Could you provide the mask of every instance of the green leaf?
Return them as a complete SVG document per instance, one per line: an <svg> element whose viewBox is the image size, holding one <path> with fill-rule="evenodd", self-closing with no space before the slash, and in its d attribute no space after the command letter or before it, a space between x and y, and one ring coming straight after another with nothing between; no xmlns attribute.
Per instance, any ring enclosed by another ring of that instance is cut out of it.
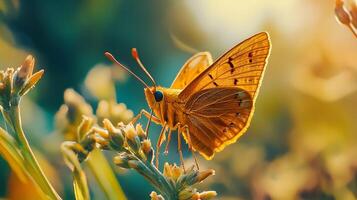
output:
<svg viewBox="0 0 357 200"><path fill-rule="evenodd" d="M7 133L4 129L0 128L0 153L3 158L7 161L11 168L15 173L21 181L25 182L29 180L29 175L26 169L24 159L20 152L20 151L18 147L19 145L11 135Z"/></svg>
<svg viewBox="0 0 357 200"><path fill-rule="evenodd" d="M107 160L103 154L99 149L94 149L91 153L88 158L87 163L89 166L92 173L108 199L118 199L125 200L127 199L110 165Z"/></svg>
<svg viewBox="0 0 357 200"><path fill-rule="evenodd" d="M74 177L73 184L75 196L76 200L89 200L90 198L89 193L86 176L84 172L80 169L80 170L75 169L73 172Z"/></svg>

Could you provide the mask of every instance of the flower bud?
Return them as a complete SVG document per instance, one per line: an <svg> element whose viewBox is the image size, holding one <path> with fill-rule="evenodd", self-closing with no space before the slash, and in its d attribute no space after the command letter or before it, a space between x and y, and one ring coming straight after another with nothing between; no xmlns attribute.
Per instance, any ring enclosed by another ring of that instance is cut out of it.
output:
<svg viewBox="0 0 357 200"><path fill-rule="evenodd" d="M28 55L25 60L21 67L20 68L18 76L22 78L26 78L31 76L33 72L35 61L34 57L32 55Z"/></svg>
<svg viewBox="0 0 357 200"><path fill-rule="evenodd" d="M34 66L34 58L30 55L28 55L25 60L23 64L15 71L13 78L13 88L15 93L18 93L23 87L28 78L32 75L33 70Z"/></svg>
<svg viewBox="0 0 357 200"><path fill-rule="evenodd" d="M143 129L141 124L136 124L136 131L139 137L142 139L146 138L147 136L144 130Z"/></svg>
<svg viewBox="0 0 357 200"><path fill-rule="evenodd" d="M209 170L202 171L198 173L197 178L197 182L201 182L207 178L208 177L212 175L215 175L215 171L212 169L207 169Z"/></svg>
<svg viewBox="0 0 357 200"><path fill-rule="evenodd" d="M151 143L149 139L143 139L145 140L141 142L141 149L144 155L145 156L141 156L146 159L143 160L146 161L152 162L154 157L153 154L154 156L154 151L153 151Z"/></svg>
<svg viewBox="0 0 357 200"><path fill-rule="evenodd" d="M350 16L347 12L343 5L345 3L341 0L336 0L335 3L335 14L337 19L340 23L345 25L349 25L350 21L351 21Z"/></svg>
<svg viewBox="0 0 357 200"><path fill-rule="evenodd" d="M164 198L160 195L159 195L154 191L152 191L150 195L151 199L152 200L164 200Z"/></svg>
<svg viewBox="0 0 357 200"><path fill-rule="evenodd" d="M115 128L113 124L107 119L104 119L103 122L104 127L109 133L110 141L109 143L110 147L117 151L118 151L122 150L124 143L124 137L121 129L119 129Z"/></svg>
<svg viewBox="0 0 357 200"><path fill-rule="evenodd" d="M138 136L136 131L133 125L131 124L130 124L124 127L125 136L127 137L127 143L131 149L132 148L136 153L139 149L141 144L140 139Z"/></svg>
<svg viewBox="0 0 357 200"><path fill-rule="evenodd" d="M137 133L135 129L132 124L127 125L124 129L125 135L129 140L134 141L135 141L135 137L137 136Z"/></svg>
<svg viewBox="0 0 357 200"><path fill-rule="evenodd" d="M172 176L171 165L170 164L166 162L164 165L163 175L168 178L171 178Z"/></svg>
<svg viewBox="0 0 357 200"><path fill-rule="evenodd" d="M142 141L141 144L141 148L143 152L147 155L148 154L152 151L152 147L151 143L149 139L146 139Z"/></svg>
<svg viewBox="0 0 357 200"><path fill-rule="evenodd" d="M140 163L136 160L129 160L128 162L128 166L133 169L138 169L140 165Z"/></svg>
<svg viewBox="0 0 357 200"><path fill-rule="evenodd" d="M179 177L183 174L183 170L182 168L175 165L174 165L171 170L172 174L172 177L174 181L178 180Z"/></svg>
<svg viewBox="0 0 357 200"><path fill-rule="evenodd" d="M217 192L215 191L205 191L200 193L199 194L199 199L202 200L206 200L211 199L217 196Z"/></svg>
<svg viewBox="0 0 357 200"><path fill-rule="evenodd" d="M200 198L200 194L197 192L196 192L191 196L191 200L202 200Z"/></svg>
<svg viewBox="0 0 357 200"><path fill-rule="evenodd" d="M77 139L79 141L81 141L84 135L86 135L90 130L93 125L93 119L88 117L84 115L82 116L83 118L78 128L77 134L78 132Z"/></svg>
<svg viewBox="0 0 357 200"><path fill-rule="evenodd" d="M80 143L83 148L89 152L91 151L95 148L96 140L95 135L93 133L95 132L89 132L86 136Z"/></svg>
<svg viewBox="0 0 357 200"><path fill-rule="evenodd" d="M126 153L123 153L119 154L120 155L114 157L113 160L114 164L120 167L128 169L129 168L130 168L129 164L129 160L131 160L130 156Z"/></svg>
<svg viewBox="0 0 357 200"><path fill-rule="evenodd" d="M33 88L42 77L44 73L44 70L41 70L37 72L30 77L26 82L23 88L20 90L19 95L22 96L24 95Z"/></svg>

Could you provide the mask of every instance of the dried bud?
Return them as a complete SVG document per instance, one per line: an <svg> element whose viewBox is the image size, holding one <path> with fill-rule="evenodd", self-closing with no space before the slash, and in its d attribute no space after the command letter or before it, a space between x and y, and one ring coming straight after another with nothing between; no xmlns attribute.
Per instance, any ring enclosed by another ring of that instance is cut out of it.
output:
<svg viewBox="0 0 357 200"><path fill-rule="evenodd" d="M13 88L15 93L18 93L23 87L28 78L32 75L34 66L34 58L30 55L28 55L25 60L21 67L18 68L15 72L13 78Z"/></svg>
<svg viewBox="0 0 357 200"><path fill-rule="evenodd" d="M350 16L344 7L344 2L341 0L336 0L335 3L335 14L337 18L338 21L342 24L349 26L349 25L351 21Z"/></svg>
<svg viewBox="0 0 357 200"><path fill-rule="evenodd" d="M25 60L21 67L20 68L18 76L21 78L27 78L31 76L33 72L35 60L33 56L32 55L28 55Z"/></svg>

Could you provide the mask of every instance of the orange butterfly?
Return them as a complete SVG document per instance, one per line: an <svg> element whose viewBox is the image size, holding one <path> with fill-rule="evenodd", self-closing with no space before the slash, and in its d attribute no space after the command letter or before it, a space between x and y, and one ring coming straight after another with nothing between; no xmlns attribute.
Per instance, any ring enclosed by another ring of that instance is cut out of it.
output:
<svg viewBox="0 0 357 200"><path fill-rule="evenodd" d="M262 80L270 51L271 46L268 33L263 32L255 35L245 40L234 47L213 63L211 55L207 52L198 53L189 59L183 66L170 88L157 86L154 80L142 64L135 49L133 49L133 56L154 84L151 88L143 81L127 68L118 62L111 54L107 52L106 56L132 74L145 85L145 94L147 102L153 113L142 110L135 120L143 114L152 121L163 126L159 139L157 147L157 153L165 137L165 133L167 129L169 130L168 137L168 144L170 140L172 130L178 130L178 139L180 156L182 163L182 158L180 134L182 134L191 149L198 152L206 159L212 159L215 153L221 151L228 145L235 142L247 129L253 115L254 105Z"/></svg>

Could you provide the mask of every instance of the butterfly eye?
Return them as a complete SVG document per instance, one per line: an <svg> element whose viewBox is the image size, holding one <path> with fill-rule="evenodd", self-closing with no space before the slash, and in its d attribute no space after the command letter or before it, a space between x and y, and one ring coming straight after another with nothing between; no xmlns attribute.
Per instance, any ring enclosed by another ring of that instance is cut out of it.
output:
<svg viewBox="0 0 357 200"><path fill-rule="evenodd" d="M158 102L162 101L163 97L163 93L160 91L156 91L155 90L154 95L156 102Z"/></svg>

